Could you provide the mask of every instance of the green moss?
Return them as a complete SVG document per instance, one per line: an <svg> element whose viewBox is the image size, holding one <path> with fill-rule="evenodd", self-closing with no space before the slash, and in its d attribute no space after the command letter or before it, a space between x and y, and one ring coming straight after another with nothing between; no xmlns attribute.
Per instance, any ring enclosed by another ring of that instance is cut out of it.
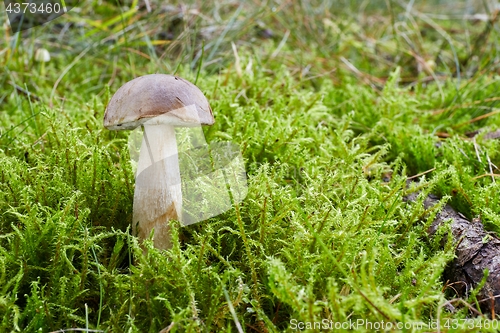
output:
<svg viewBox="0 0 500 333"><path fill-rule="evenodd" d="M139 15L120 18L120 9L112 4L82 3L80 16L70 11L67 19L75 24L64 35L54 23L26 32L18 41L11 37L0 45L0 63L5 69L0 78L0 331L50 332L68 328L85 328L116 332L158 332L170 326L171 331L207 332L236 331L235 319L228 305L227 296L244 331L295 331L293 322L354 321L413 323L428 331L425 325L439 316L443 321L468 317L465 306L455 314L442 310L445 303L456 296L441 278L446 265L453 259L454 245L443 230L432 240L425 233L432 220L422 206L423 198L432 191L469 218L480 217L489 231L500 231L499 185L490 175L500 165L499 142L484 135L499 128L496 93L499 87L497 49L488 43L462 70L463 76L457 78L453 51L466 58L468 47L452 21L441 24L449 36L422 17L397 16L401 8L391 8L384 13L400 23L390 25L367 7L359 24L357 13L349 6L332 15L333 2L295 2L268 12L243 1L240 13L230 4L203 4L204 15L195 15L175 41L162 43L159 34L174 22L163 13L157 23ZM208 141L230 141L240 146L248 176L248 197L230 211L186 228L173 221L174 248L162 253L147 243L148 255L144 256L136 238L130 235L134 179L127 146L128 132L111 132L102 127L103 110L111 94L126 81L145 73L176 73L193 81L207 94L216 118L215 126L204 129ZM33 52L40 44L53 52L53 59L43 67L34 61ZM416 52L436 60L434 73L418 72ZM406 189L407 176L425 173L418 188ZM404 196L418 189L423 191L415 203L404 202ZM200 43L199 34L210 27L219 32ZM279 35L267 40L258 39L264 27ZM50 40L59 33L67 44L56 48ZM209 26L205 17L221 17L224 24ZM425 76L441 76L429 83ZM483 131L472 139L470 132ZM474 25L469 32L480 33Z"/></svg>

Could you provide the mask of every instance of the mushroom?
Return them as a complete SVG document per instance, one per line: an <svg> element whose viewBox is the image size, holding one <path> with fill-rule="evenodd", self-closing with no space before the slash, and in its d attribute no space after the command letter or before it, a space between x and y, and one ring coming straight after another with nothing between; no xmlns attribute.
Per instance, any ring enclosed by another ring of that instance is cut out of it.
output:
<svg viewBox="0 0 500 333"><path fill-rule="evenodd" d="M152 74L136 78L124 84L113 96L107 106L104 117L104 127L111 130L133 129L139 126L143 126L143 137L137 166L133 208L133 234L138 236L141 241L147 239L154 228L153 242L156 248L163 249L171 249L171 233L168 221L172 219L182 220L182 196L177 144L174 127L191 127L205 125L212 125L215 121L209 104L205 96L195 85L180 77L162 74Z"/></svg>

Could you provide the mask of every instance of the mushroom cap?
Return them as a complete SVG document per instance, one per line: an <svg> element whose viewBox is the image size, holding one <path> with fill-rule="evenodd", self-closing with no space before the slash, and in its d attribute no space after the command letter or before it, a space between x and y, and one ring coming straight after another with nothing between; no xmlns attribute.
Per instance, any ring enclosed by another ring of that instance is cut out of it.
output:
<svg viewBox="0 0 500 333"><path fill-rule="evenodd" d="M107 105L104 117L104 127L113 130L133 129L145 123L150 124L171 124L177 126L188 126L211 125L215 122L211 108L206 98L199 88L190 82L177 76L162 74L151 74L138 77L126 83L116 91Z"/></svg>

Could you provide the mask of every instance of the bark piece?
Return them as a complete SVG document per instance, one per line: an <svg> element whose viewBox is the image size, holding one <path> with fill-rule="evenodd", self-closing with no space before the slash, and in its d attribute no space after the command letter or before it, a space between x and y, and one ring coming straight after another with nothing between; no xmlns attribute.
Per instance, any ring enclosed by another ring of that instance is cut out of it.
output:
<svg viewBox="0 0 500 333"><path fill-rule="evenodd" d="M456 211L447 203L444 208L436 215L435 219L427 231L430 237L433 237L440 226L446 222L451 220L451 231L456 249L455 253L456 257L446 270L444 277L452 282L461 282L454 284L454 288L460 293L460 296L467 297L468 292L479 284L483 277L484 270L488 268L489 274L487 280L483 288L479 291L478 296L479 303L483 311L490 313L500 313L500 239L496 236L484 230L484 228L479 218L472 221L467 220L463 215ZM433 195L425 197L424 206L426 210L434 206L439 202L439 198ZM415 202L419 193L413 193L405 197L406 201Z"/></svg>

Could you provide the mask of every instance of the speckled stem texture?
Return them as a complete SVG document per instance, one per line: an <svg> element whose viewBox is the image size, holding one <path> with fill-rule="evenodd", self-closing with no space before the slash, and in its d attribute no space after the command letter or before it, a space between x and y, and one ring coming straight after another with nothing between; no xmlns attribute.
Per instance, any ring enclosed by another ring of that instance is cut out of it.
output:
<svg viewBox="0 0 500 333"><path fill-rule="evenodd" d="M174 125L144 125L144 135L139 157L134 196L133 217L133 233L143 240L149 238L151 232L154 228L154 247L161 249L171 249L171 234L168 220L180 218L182 210L182 202L181 183L176 139Z"/></svg>

